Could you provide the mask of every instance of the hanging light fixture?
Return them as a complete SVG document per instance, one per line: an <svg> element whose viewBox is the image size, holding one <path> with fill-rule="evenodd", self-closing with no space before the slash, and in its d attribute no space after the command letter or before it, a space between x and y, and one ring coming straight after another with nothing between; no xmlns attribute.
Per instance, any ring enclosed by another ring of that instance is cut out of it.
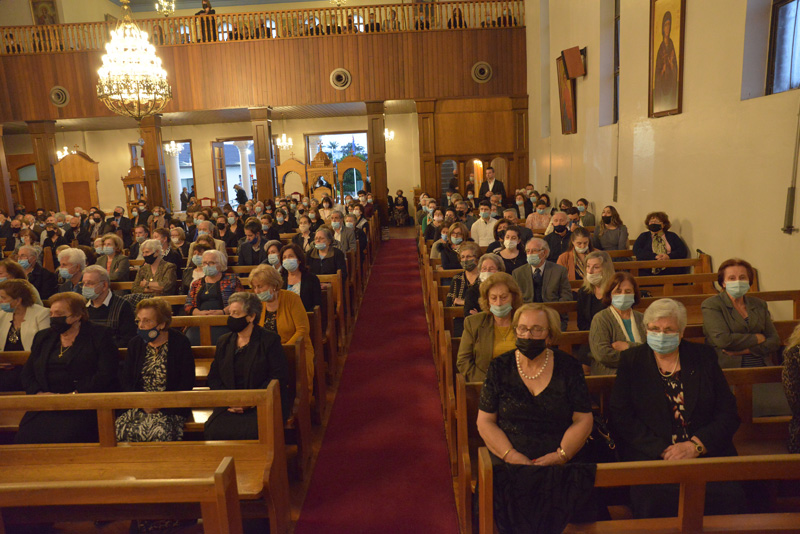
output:
<svg viewBox="0 0 800 534"><path fill-rule="evenodd" d="M346 0L329 0L329 3L336 6L337 7L341 7L341 6L346 4Z"/></svg>
<svg viewBox="0 0 800 534"><path fill-rule="evenodd" d="M384 136L386 141L391 141L395 138L395 133L392 129L391 131L387 128L385 128L384 132Z"/></svg>
<svg viewBox="0 0 800 534"><path fill-rule="evenodd" d="M172 97L171 88L167 80L167 75L153 47L149 42L147 32L141 31L131 16L129 4L129 0L122 0L123 17L111 33L111 40L105 45L106 53L102 58L103 65L98 71L97 96L111 111L117 114L131 117L139 121L144 117L155 115L162 111Z"/></svg>
<svg viewBox="0 0 800 534"><path fill-rule="evenodd" d="M158 0L155 4L156 11L166 17L174 13L175 9L175 4L174 0Z"/></svg>
<svg viewBox="0 0 800 534"><path fill-rule="evenodd" d="M183 148L183 144L177 144L173 139L169 143L165 143L163 148L165 153L171 157L175 157L179 156Z"/></svg>
<svg viewBox="0 0 800 534"><path fill-rule="evenodd" d="M277 146L282 150L290 150L293 146L292 138L287 138L285 131L285 119L283 122L284 129L284 133L278 138L277 142Z"/></svg>

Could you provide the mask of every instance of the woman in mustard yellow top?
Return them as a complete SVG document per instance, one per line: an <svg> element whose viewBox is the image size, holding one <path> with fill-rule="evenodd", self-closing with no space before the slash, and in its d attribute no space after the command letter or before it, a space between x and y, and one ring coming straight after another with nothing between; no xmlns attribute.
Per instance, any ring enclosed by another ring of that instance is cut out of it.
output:
<svg viewBox="0 0 800 534"><path fill-rule="evenodd" d="M287 290L282 290L283 280L279 272L270 265L261 264L251 272L250 279L252 289L262 302L263 310L258 322L259 326L276 333L280 336L282 344L293 344L299 336L303 336L305 343L305 351L309 391L313 392L314 362L314 350L310 336L310 325L307 314L299 295Z"/></svg>

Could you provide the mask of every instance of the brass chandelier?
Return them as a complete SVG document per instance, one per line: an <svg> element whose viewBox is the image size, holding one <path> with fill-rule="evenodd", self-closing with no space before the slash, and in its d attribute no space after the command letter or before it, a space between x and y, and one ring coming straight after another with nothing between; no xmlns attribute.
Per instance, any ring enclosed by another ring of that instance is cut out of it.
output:
<svg viewBox="0 0 800 534"><path fill-rule="evenodd" d="M106 54L102 58L103 65L98 71L97 96L111 111L119 115L132 117L138 121L145 117L160 113L172 98L171 88L167 80L167 73L163 68L153 46L148 40L148 34L140 29L132 18L129 6L129 0L122 0L123 17L111 33L111 41L105 44Z"/></svg>

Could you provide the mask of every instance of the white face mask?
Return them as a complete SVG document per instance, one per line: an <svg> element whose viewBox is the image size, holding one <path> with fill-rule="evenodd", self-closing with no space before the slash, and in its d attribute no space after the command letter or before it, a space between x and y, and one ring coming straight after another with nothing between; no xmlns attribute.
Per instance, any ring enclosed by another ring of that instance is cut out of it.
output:
<svg viewBox="0 0 800 534"><path fill-rule="evenodd" d="M591 284L595 286L598 286L602 281L603 276L602 273L594 273L590 274L586 274L586 280Z"/></svg>
<svg viewBox="0 0 800 534"><path fill-rule="evenodd" d="M504 243L505 248L510 250L516 248L518 244L519 243L515 240L505 240Z"/></svg>
<svg viewBox="0 0 800 534"><path fill-rule="evenodd" d="M487 272L482 272L479 274L479 278L481 282L483 282L488 279L488 277L495 273Z"/></svg>
<svg viewBox="0 0 800 534"><path fill-rule="evenodd" d="M588 251L589 247L587 246L588 247L583 247L581 248L575 247L575 251L580 254L584 254Z"/></svg>
<svg viewBox="0 0 800 534"><path fill-rule="evenodd" d="M175 244L178 244L180 242L180 238L178 237L171 237L171 242Z"/></svg>

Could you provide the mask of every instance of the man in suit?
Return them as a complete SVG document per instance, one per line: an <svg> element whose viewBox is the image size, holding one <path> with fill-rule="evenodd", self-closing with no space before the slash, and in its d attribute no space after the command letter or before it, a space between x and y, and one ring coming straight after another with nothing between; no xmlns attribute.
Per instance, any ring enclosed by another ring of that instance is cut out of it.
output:
<svg viewBox="0 0 800 534"><path fill-rule="evenodd" d="M88 246L92 246L91 232L81 224L81 217L71 217L69 220L69 225L75 239L77 239L79 245Z"/></svg>
<svg viewBox="0 0 800 534"><path fill-rule="evenodd" d="M238 246L238 265L242 266L251 265L258 265L267 259L267 254L265 244L266 242L262 236L261 225L253 220L245 224L244 230L245 236L244 241Z"/></svg>
<svg viewBox="0 0 800 534"><path fill-rule="evenodd" d="M562 302L574 300L570 286L566 268L555 263L547 261L550 251L547 242L539 238L533 238L526 243L525 247L528 263L514 270L512 275L522 291L524 302ZM566 330L567 322L567 317L564 313L561 317L562 330Z"/></svg>
<svg viewBox="0 0 800 534"><path fill-rule="evenodd" d="M132 242L131 231L131 220L124 216L124 208L120 206L116 206L113 215L106 220L106 224L108 231L114 233L118 230L122 231L122 236L124 247L129 248Z"/></svg>
<svg viewBox="0 0 800 534"><path fill-rule="evenodd" d="M41 299L48 299L58 291L58 281L56 275L52 272L43 268L38 262L39 249L33 246L23 245L18 252L18 262L23 268L28 280L38 291Z"/></svg>
<svg viewBox="0 0 800 534"><path fill-rule="evenodd" d="M0 210L0 238L5 238L8 240L13 237L11 229L11 224L8 218L5 210Z"/></svg>
<svg viewBox="0 0 800 534"><path fill-rule="evenodd" d="M188 188L184 187L180 196L180 202L181 206L180 211L186 211L188 207L190 197L189 196Z"/></svg>
<svg viewBox="0 0 800 534"><path fill-rule="evenodd" d="M337 211L333 211L330 217L331 225L334 235L333 246L346 253L352 250L357 250L357 242L354 230L346 227L344 224L342 212Z"/></svg>
<svg viewBox="0 0 800 534"><path fill-rule="evenodd" d="M479 199L489 199L493 195L501 195L501 202L505 202L506 193L503 183L495 179L495 173L493 167L489 166L486 170L485 175L486 178L481 185L478 195Z"/></svg>

